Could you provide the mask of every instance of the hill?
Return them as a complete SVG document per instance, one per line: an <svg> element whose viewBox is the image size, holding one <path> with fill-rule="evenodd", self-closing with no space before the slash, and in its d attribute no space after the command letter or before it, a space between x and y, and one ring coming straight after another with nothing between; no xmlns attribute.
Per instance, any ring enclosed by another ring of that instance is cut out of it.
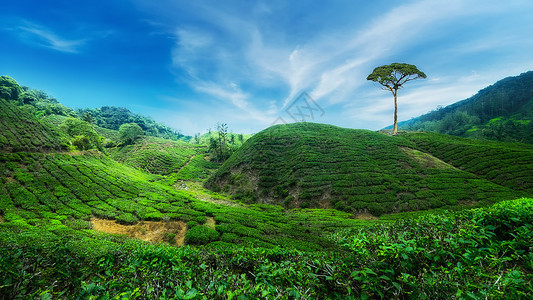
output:
<svg viewBox="0 0 533 300"><path fill-rule="evenodd" d="M374 132L307 123L273 127L251 138L222 168L239 161L233 183L260 184L260 196L286 192L271 183L288 180L287 190L299 197L285 200L291 206L304 199L312 207L314 197L321 195L319 205L340 207L350 212L331 209L287 209L277 205L236 203L232 198L200 188L202 172L210 172L214 166L206 160L206 147L150 137L143 138L137 144L107 149L118 162L98 150L77 151L41 146L58 141L54 125L76 124L69 115L46 114L50 123L37 121L30 108L18 107L9 100L2 102L2 142L7 141L0 151L0 299L68 298L91 299L251 299L455 298L531 298L531 243L533 215L533 199L505 201L490 207L453 212L411 212L354 220L355 205L375 200L372 213L378 214L398 204L401 210L420 209L468 201L483 204L524 194L530 189L527 172L505 167L509 164L529 167L528 145L499 143L475 144L444 136L423 134L392 137ZM478 148L498 167L482 173L486 166L468 165ZM76 121L113 141L117 132ZM224 172L210 178L212 184L224 182ZM19 91L0 87L0 92L11 97ZM254 190L240 195L242 199L253 200ZM335 195L350 195L340 201L333 201ZM468 158L462 161L458 151L464 151ZM480 174L473 175L459 168Z"/></svg>
<svg viewBox="0 0 533 300"><path fill-rule="evenodd" d="M406 130L412 130L429 131L466 137L472 137L505 141L513 141L533 143L533 71L529 71L518 76L505 78L490 86L481 90L475 95L469 98L455 103L410 120L398 123L399 128Z"/></svg>
<svg viewBox="0 0 533 300"><path fill-rule="evenodd" d="M32 115L20 109L6 100L0 98L0 152L19 152L17 151L34 152L65 151L67 147L66 140L60 131L39 121Z"/></svg>
<svg viewBox="0 0 533 300"><path fill-rule="evenodd" d="M420 149L460 169L474 174L479 177L509 188L520 191L524 191L533 195L533 146L528 144L514 143L505 143L493 141L483 141L472 139L453 137L446 135L431 133L420 134L416 133L412 133L401 136L411 141Z"/></svg>
<svg viewBox="0 0 533 300"><path fill-rule="evenodd" d="M207 154L208 148L204 145L189 144L182 141L174 141L151 137L146 137L132 145L125 145L108 149L110 157L129 166L141 169L149 173L163 175L171 175L174 180L206 179L218 165L209 161Z"/></svg>
<svg viewBox="0 0 533 300"><path fill-rule="evenodd" d="M418 210L463 204L482 203L514 198L519 195L528 195L524 191L508 188L459 169L436 158L407 139L364 130L345 129L329 125L309 123L296 123L273 126L253 136L218 169L206 182L206 186L215 190L227 192L249 203L270 203L290 207L334 208L353 213L369 212L376 215L384 213Z"/></svg>

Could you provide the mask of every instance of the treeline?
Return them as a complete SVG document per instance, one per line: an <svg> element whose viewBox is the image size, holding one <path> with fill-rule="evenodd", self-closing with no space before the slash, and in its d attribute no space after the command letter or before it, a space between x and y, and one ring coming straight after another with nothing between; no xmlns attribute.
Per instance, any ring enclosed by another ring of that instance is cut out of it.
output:
<svg viewBox="0 0 533 300"><path fill-rule="evenodd" d="M509 77L499 81L493 85L481 90L475 95L467 99L445 107L439 107L434 111L408 121L399 123L400 129L419 131L429 131L460 136L509 141L515 141L533 143L533 70L515 77Z"/></svg>
<svg viewBox="0 0 533 300"><path fill-rule="evenodd" d="M53 115L57 115L69 117L73 117L77 115L75 113L72 109L65 106L58 102L58 100L50 96L44 91L32 89L28 87L19 85L15 80L8 76L0 76L0 97L8 101L40 119L45 116Z"/></svg>
<svg viewBox="0 0 533 300"><path fill-rule="evenodd" d="M191 140L192 137L185 136L179 132L165 125L155 122L152 118L133 113L126 108L120 107L108 106L92 109L87 108L74 110L61 104L58 100L43 91L34 89L20 85L12 78L8 76L0 76L0 97L14 104L39 119L45 118L58 126L65 121L64 117L71 118L76 118L96 126L117 131L119 130L121 125L133 123L138 124L146 135L164 138L174 140Z"/></svg>
<svg viewBox="0 0 533 300"><path fill-rule="evenodd" d="M165 125L155 122L152 118L137 114L132 112L126 108L111 106L102 106L104 107L91 109L90 108L78 109L75 112L84 120L103 128L114 130L119 130L121 125L131 123L135 123L139 125L146 135L158 137L173 140L184 140L188 141L192 137L185 136L179 132Z"/></svg>

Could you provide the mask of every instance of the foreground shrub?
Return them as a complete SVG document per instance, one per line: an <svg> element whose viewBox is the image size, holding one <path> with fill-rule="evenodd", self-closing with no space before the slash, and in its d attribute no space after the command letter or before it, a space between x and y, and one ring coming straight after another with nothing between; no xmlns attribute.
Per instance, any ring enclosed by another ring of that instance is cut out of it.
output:
<svg viewBox="0 0 533 300"><path fill-rule="evenodd" d="M185 239L185 243L191 245L204 245L214 241L218 240L219 234L216 230L203 226L193 226L186 234Z"/></svg>

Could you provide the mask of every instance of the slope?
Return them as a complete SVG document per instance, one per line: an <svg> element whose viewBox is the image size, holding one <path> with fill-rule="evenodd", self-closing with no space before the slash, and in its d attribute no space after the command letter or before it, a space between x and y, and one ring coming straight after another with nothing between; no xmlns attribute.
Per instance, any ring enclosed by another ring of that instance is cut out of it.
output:
<svg viewBox="0 0 533 300"><path fill-rule="evenodd" d="M309 123L296 123L271 127L253 136L208 179L206 186L213 189L228 192L248 202L280 204L286 207L307 207L334 208L353 213L368 211L377 215L384 213L419 210L475 202L488 202L515 198L526 193L513 190L496 184L442 162L428 154L420 153L415 144L406 139L364 130L345 129L329 125Z"/></svg>
<svg viewBox="0 0 533 300"><path fill-rule="evenodd" d="M324 212L320 211L287 212L276 206L245 206L239 205L227 206L219 203L230 203L231 199L200 189L192 191L180 190L168 185L167 180L159 181L162 177L126 166L95 150L90 151L37 153L23 152L0 153L0 221L8 226L37 227L52 231L91 229L95 223L95 218L115 221L119 223L105 222L114 226L138 224L138 227L129 227L126 232L134 230L142 231L147 221L169 222L174 221L186 222L185 244L205 244L216 242L273 247L277 245L299 249L320 249L333 247L328 239L329 235L340 228L352 227L365 221L348 219L349 214L333 211ZM195 157L207 162L201 154L190 158L188 173L173 175L169 181L194 173L194 169L205 171L205 166L195 161ZM167 226L163 224L158 228L165 228L164 234L174 236L179 226ZM181 154L185 158L195 146ZM17 137L19 128L13 127L13 134ZM18 108L13 107L13 114L21 113ZM185 165L181 170L188 169Z"/></svg>
<svg viewBox="0 0 533 300"><path fill-rule="evenodd" d="M415 130L430 131L461 136L485 138L506 141L515 141L533 143L533 70L514 77L505 78L490 86L481 90L474 96L428 113L413 119L398 123L399 128L406 130Z"/></svg>
<svg viewBox="0 0 533 300"><path fill-rule="evenodd" d="M528 144L512 143L506 143L491 141L482 141L456 137L452 137L434 133L426 133L424 134L412 133L401 136L411 141L419 148L431 154L456 167L474 174L498 184L513 189L527 192L533 195L533 146Z"/></svg>
<svg viewBox="0 0 533 300"><path fill-rule="evenodd" d="M108 149L110 157L129 166L141 169L152 174L169 175L173 173L192 173L185 176L177 176L177 178L197 179L206 178L217 165L209 162L206 158L207 154L207 147L202 145L189 144L182 141L174 141L151 137L146 137L132 145L127 145ZM193 169L196 164L200 164L204 167Z"/></svg>
<svg viewBox="0 0 533 300"><path fill-rule="evenodd" d="M66 145L60 132L47 124L44 124L31 115L23 111L11 103L5 100L0 98L0 152L10 152L15 151L35 152L62 151L66 149Z"/></svg>

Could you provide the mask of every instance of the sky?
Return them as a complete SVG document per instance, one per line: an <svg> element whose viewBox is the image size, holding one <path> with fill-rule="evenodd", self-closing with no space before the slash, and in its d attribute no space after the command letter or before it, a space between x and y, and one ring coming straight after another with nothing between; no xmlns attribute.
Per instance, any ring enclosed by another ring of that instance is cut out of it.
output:
<svg viewBox="0 0 533 300"><path fill-rule="evenodd" d="M398 93L398 121L406 120L469 97L500 79L533 70L533 0L424 0L404 1L378 0L280 1L229 0L225 1L135 0L101 0L89 1L55 0L26 0L8 1L0 0L0 75L9 75L23 85L42 90L71 108L95 108L103 106L119 106L150 117L187 135L205 132L225 122L233 132L256 133L274 124L301 121L327 123L343 127L378 130L393 123L393 95L366 78L375 67L396 62L415 64L428 78L409 82Z"/></svg>

